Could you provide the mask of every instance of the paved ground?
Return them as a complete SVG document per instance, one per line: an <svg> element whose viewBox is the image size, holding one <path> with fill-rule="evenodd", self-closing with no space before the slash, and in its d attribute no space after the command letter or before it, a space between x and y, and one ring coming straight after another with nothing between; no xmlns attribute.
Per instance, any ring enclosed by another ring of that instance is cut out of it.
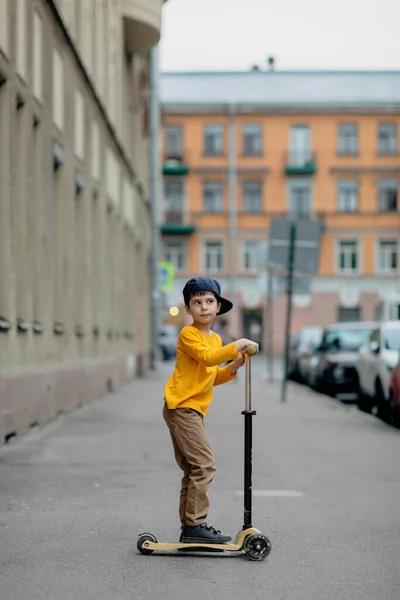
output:
<svg viewBox="0 0 400 600"><path fill-rule="evenodd" d="M162 541L178 537L177 503L179 472L173 461L168 434L161 417L162 384L170 367L164 365L156 377L137 382L0 449L0 597L5 600L116 600L164 598L174 600L232 599L253 598L265 600L400 600L400 432L341 403L313 393L295 384L290 384L287 404L279 403L279 386L266 384L264 367L259 362L254 369L253 395L258 414L255 420L254 449L254 524L272 539L273 548L268 560L255 564L242 555L196 555L175 554L143 556L136 552L136 534L150 530ZM214 404L207 418L208 433L216 453L218 472L211 491L212 510L209 521L234 535L242 523L242 445L242 380L216 389ZM299 492L296 496L269 495L273 493Z"/></svg>

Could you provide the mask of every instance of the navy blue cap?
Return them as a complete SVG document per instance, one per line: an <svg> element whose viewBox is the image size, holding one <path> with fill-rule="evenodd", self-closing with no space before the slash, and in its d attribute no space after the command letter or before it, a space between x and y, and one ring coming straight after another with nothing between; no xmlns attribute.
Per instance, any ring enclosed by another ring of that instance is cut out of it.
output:
<svg viewBox="0 0 400 600"><path fill-rule="evenodd" d="M197 292L205 291L209 291L214 293L217 299L221 304L221 308L217 314L220 315L225 314L233 308L233 303L221 296L221 286L217 280L207 277L194 277L187 282L183 290L184 301L187 306L189 306L190 297Z"/></svg>

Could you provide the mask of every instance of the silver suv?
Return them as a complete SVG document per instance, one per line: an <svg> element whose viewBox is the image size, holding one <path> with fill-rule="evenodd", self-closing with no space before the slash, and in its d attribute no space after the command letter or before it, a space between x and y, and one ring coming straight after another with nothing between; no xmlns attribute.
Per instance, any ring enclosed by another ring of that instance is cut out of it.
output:
<svg viewBox="0 0 400 600"><path fill-rule="evenodd" d="M390 409L390 398L392 373L399 360L400 338L400 321L386 321L378 324L371 333L370 337L360 350L356 366L359 384L359 395L358 404L361 410L369 412L374 411L384 418Z"/></svg>

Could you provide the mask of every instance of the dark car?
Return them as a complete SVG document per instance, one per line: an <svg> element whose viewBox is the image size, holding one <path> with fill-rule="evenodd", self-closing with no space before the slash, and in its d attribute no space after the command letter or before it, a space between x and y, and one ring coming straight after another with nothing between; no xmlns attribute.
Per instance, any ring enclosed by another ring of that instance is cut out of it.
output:
<svg viewBox="0 0 400 600"><path fill-rule="evenodd" d="M308 377L309 361L316 347L320 344L323 332L323 328L318 326L311 326L302 329L291 338L289 349L289 374L290 378L302 381L306 381Z"/></svg>
<svg viewBox="0 0 400 600"><path fill-rule="evenodd" d="M321 344L317 346L310 360L310 368L309 381L311 386L326 393L333 395L340 393L358 394L358 378L355 365L360 347L364 345L377 324L373 322L357 322L353 323L337 323L325 328L322 337Z"/></svg>
<svg viewBox="0 0 400 600"><path fill-rule="evenodd" d="M178 333L176 327L172 325L163 325L159 332L159 339L158 341L162 356L163 360L167 361L176 356L176 351L178 340Z"/></svg>

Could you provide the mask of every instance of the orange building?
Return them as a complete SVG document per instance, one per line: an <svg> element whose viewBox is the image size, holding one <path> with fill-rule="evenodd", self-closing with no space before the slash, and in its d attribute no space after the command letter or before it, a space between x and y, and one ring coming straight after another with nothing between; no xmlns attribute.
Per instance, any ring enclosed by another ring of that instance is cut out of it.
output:
<svg viewBox="0 0 400 600"><path fill-rule="evenodd" d="M310 324L325 324L337 321L400 317L400 149L399 145L400 115L400 72L282 72L253 70L248 72L222 73L165 73L161 81L163 186L162 227L164 259L173 263L175 268L174 288L166 294L165 305L182 304L181 289L187 277L205 273L220 280L224 291L236 304L230 316L230 332L235 336L249 335L252 323L266 336L266 261L270 219L278 217L310 218L320 220L323 226L320 267L309 292L294 294L293 331ZM275 352L282 352L284 335L285 296L277 295L273 302L273 337Z"/></svg>

